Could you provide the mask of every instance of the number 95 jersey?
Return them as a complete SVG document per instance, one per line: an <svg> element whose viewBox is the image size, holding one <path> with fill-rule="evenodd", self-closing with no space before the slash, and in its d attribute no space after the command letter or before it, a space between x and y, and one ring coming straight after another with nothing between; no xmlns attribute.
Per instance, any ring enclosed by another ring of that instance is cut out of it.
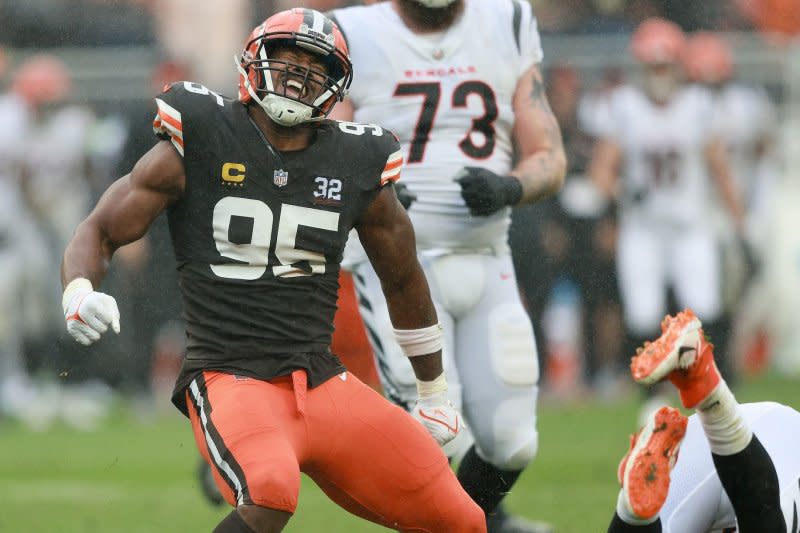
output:
<svg viewBox="0 0 800 533"><path fill-rule="evenodd" d="M505 243L510 209L504 209L489 217L471 217L454 178L465 165L485 167L499 174L507 174L512 166L514 112L512 101L519 77L542 58L540 41L530 4L521 0L466 0L463 14L446 31L429 34L414 34L402 21L390 2L334 10L332 18L338 23L348 42L355 77L349 96L355 108L355 120L379 124L390 129L399 136L406 158L403 181L418 198L409 210L420 249L441 248L483 248Z"/></svg>
<svg viewBox="0 0 800 533"><path fill-rule="evenodd" d="M337 297L339 265L348 234L383 185L398 178L402 161L399 144L392 134L378 127L326 120L315 124L315 138L305 150L278 153L267 141L241 102L224 98L198 84L179 81L156 99L158 109L153 128L159 138L170 141L183 159L186 177L184 194L167 212L178 268L187 329L187 358L184 364L184 378L200 369L213 369L267 379L305 367L312 387L343 369L336 358L329 353Z"/></svg>

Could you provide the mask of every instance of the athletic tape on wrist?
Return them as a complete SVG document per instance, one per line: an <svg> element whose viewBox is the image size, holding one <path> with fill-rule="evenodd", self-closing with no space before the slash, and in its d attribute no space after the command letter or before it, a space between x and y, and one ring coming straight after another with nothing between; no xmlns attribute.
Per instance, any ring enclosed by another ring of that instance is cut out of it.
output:
<svg viewBox="0 0 800 533"><path fill-rule="evenodd" d="M438 323L434 325L424 328L409 330L403 330L393 329L395 338L407 357L413 357L427 355L441 350L442 344L442 325Z"/></svg>
<svg viewBox="0 0 800 533"><path fill-rule="evenodd" d="M420 398L426 398L447 391L447 383L445 374L443 371L438 377L431 381L426 381L416 380L417 391Z"/></svg>
<svg viewBox="0 0 800 533"><path fill-rule="evenodd" d="M62 308L65 314L73 295L80 290L94 291L91 281L85 278L75 278L67 285L63 293L62 300Z"/></svg>

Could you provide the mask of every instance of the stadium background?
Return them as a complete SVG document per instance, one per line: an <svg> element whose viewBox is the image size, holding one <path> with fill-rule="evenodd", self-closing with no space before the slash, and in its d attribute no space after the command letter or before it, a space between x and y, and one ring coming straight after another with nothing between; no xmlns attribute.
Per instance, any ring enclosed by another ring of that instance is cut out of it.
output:
<svg viewBox="0 0 800 533"><path fill-rule="evenodd" d="M226 512L203 501L194 475L196 453L189 426L168 404L168 392L182 345L173 263L163 222L144 240L120 251L105 288L120 301L123 332L89 350L79 349L63 335L58 268L65 241L110 180L126 172L150 143L151 99L166 81L191 78L223 93L233 94L236 77L231 58L252 26L276 10L296 5L328 9L348 2L264 0L0 0L0 263L2 267L0 333L0 531L85 532L207 531ZM688 31L718 30L733 49L738 79L765 88L777 110L774 127L777 161L756 288L734 306L738 334L730 340L739 371L735 389L741 400L773 399L800 408L800 162L800 41L791 37L800 27L800 8L794 0L534 0L542 33L549 98L562 126L570 165L568 183L580 183L591 140L578 121L580 104L632 72L626 41L638 22L651 15L667 16ZM612 260L613 213L572 211L568 192L560 198L515 212L514 240L521 287L534 314L544 370L539 455L509 498L509 507L525 515L552 522L560 532L604 531L616 498L616 465L635 426L641 397L622 373L625 357L618 353L619 311L611 300L597 329L584 329L586 304L597 293L613 292L613 280L601 280L582 293L576 281L584 270ZM379 531L337 509L305 479L299 511L287 531ZM595 235L594 246L575 246L577 233Z"/></svg>

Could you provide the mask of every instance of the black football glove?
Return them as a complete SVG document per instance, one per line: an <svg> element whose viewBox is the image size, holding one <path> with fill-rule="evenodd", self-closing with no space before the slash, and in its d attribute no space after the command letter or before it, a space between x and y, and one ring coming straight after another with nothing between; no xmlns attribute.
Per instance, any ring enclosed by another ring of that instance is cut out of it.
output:
<svg viewBox="0 0 800 533"><path fill-rule="evenodd" d="M412 203L417 200L417 195L410 191L405 183L396 182L393 184L395 191L396 195L399 201L404 208L408 210Z"/></svg>
<svg viewBox="0 0 800 533"><path fill-rule="evenodd" d="M488 216L508 205L515 205L521 200L523 192L522 186L519 180L512 176L502 176L482 167L465 167L462 173L455 180L462 186L461 194L470 210L470 214L474 216Z"/></svg>

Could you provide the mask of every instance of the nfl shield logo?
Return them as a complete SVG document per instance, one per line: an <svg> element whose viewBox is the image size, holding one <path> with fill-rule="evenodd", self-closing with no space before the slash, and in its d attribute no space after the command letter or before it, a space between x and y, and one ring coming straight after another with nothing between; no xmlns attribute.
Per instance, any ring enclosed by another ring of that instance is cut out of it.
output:
<svg viewBox="0 0 800 533"><path fill-rule="evenodd" d="M288 179L288 172L282 169L274 170L274 174L273 179L274 184L279 187L283 187L287 185Z"/></svg>

